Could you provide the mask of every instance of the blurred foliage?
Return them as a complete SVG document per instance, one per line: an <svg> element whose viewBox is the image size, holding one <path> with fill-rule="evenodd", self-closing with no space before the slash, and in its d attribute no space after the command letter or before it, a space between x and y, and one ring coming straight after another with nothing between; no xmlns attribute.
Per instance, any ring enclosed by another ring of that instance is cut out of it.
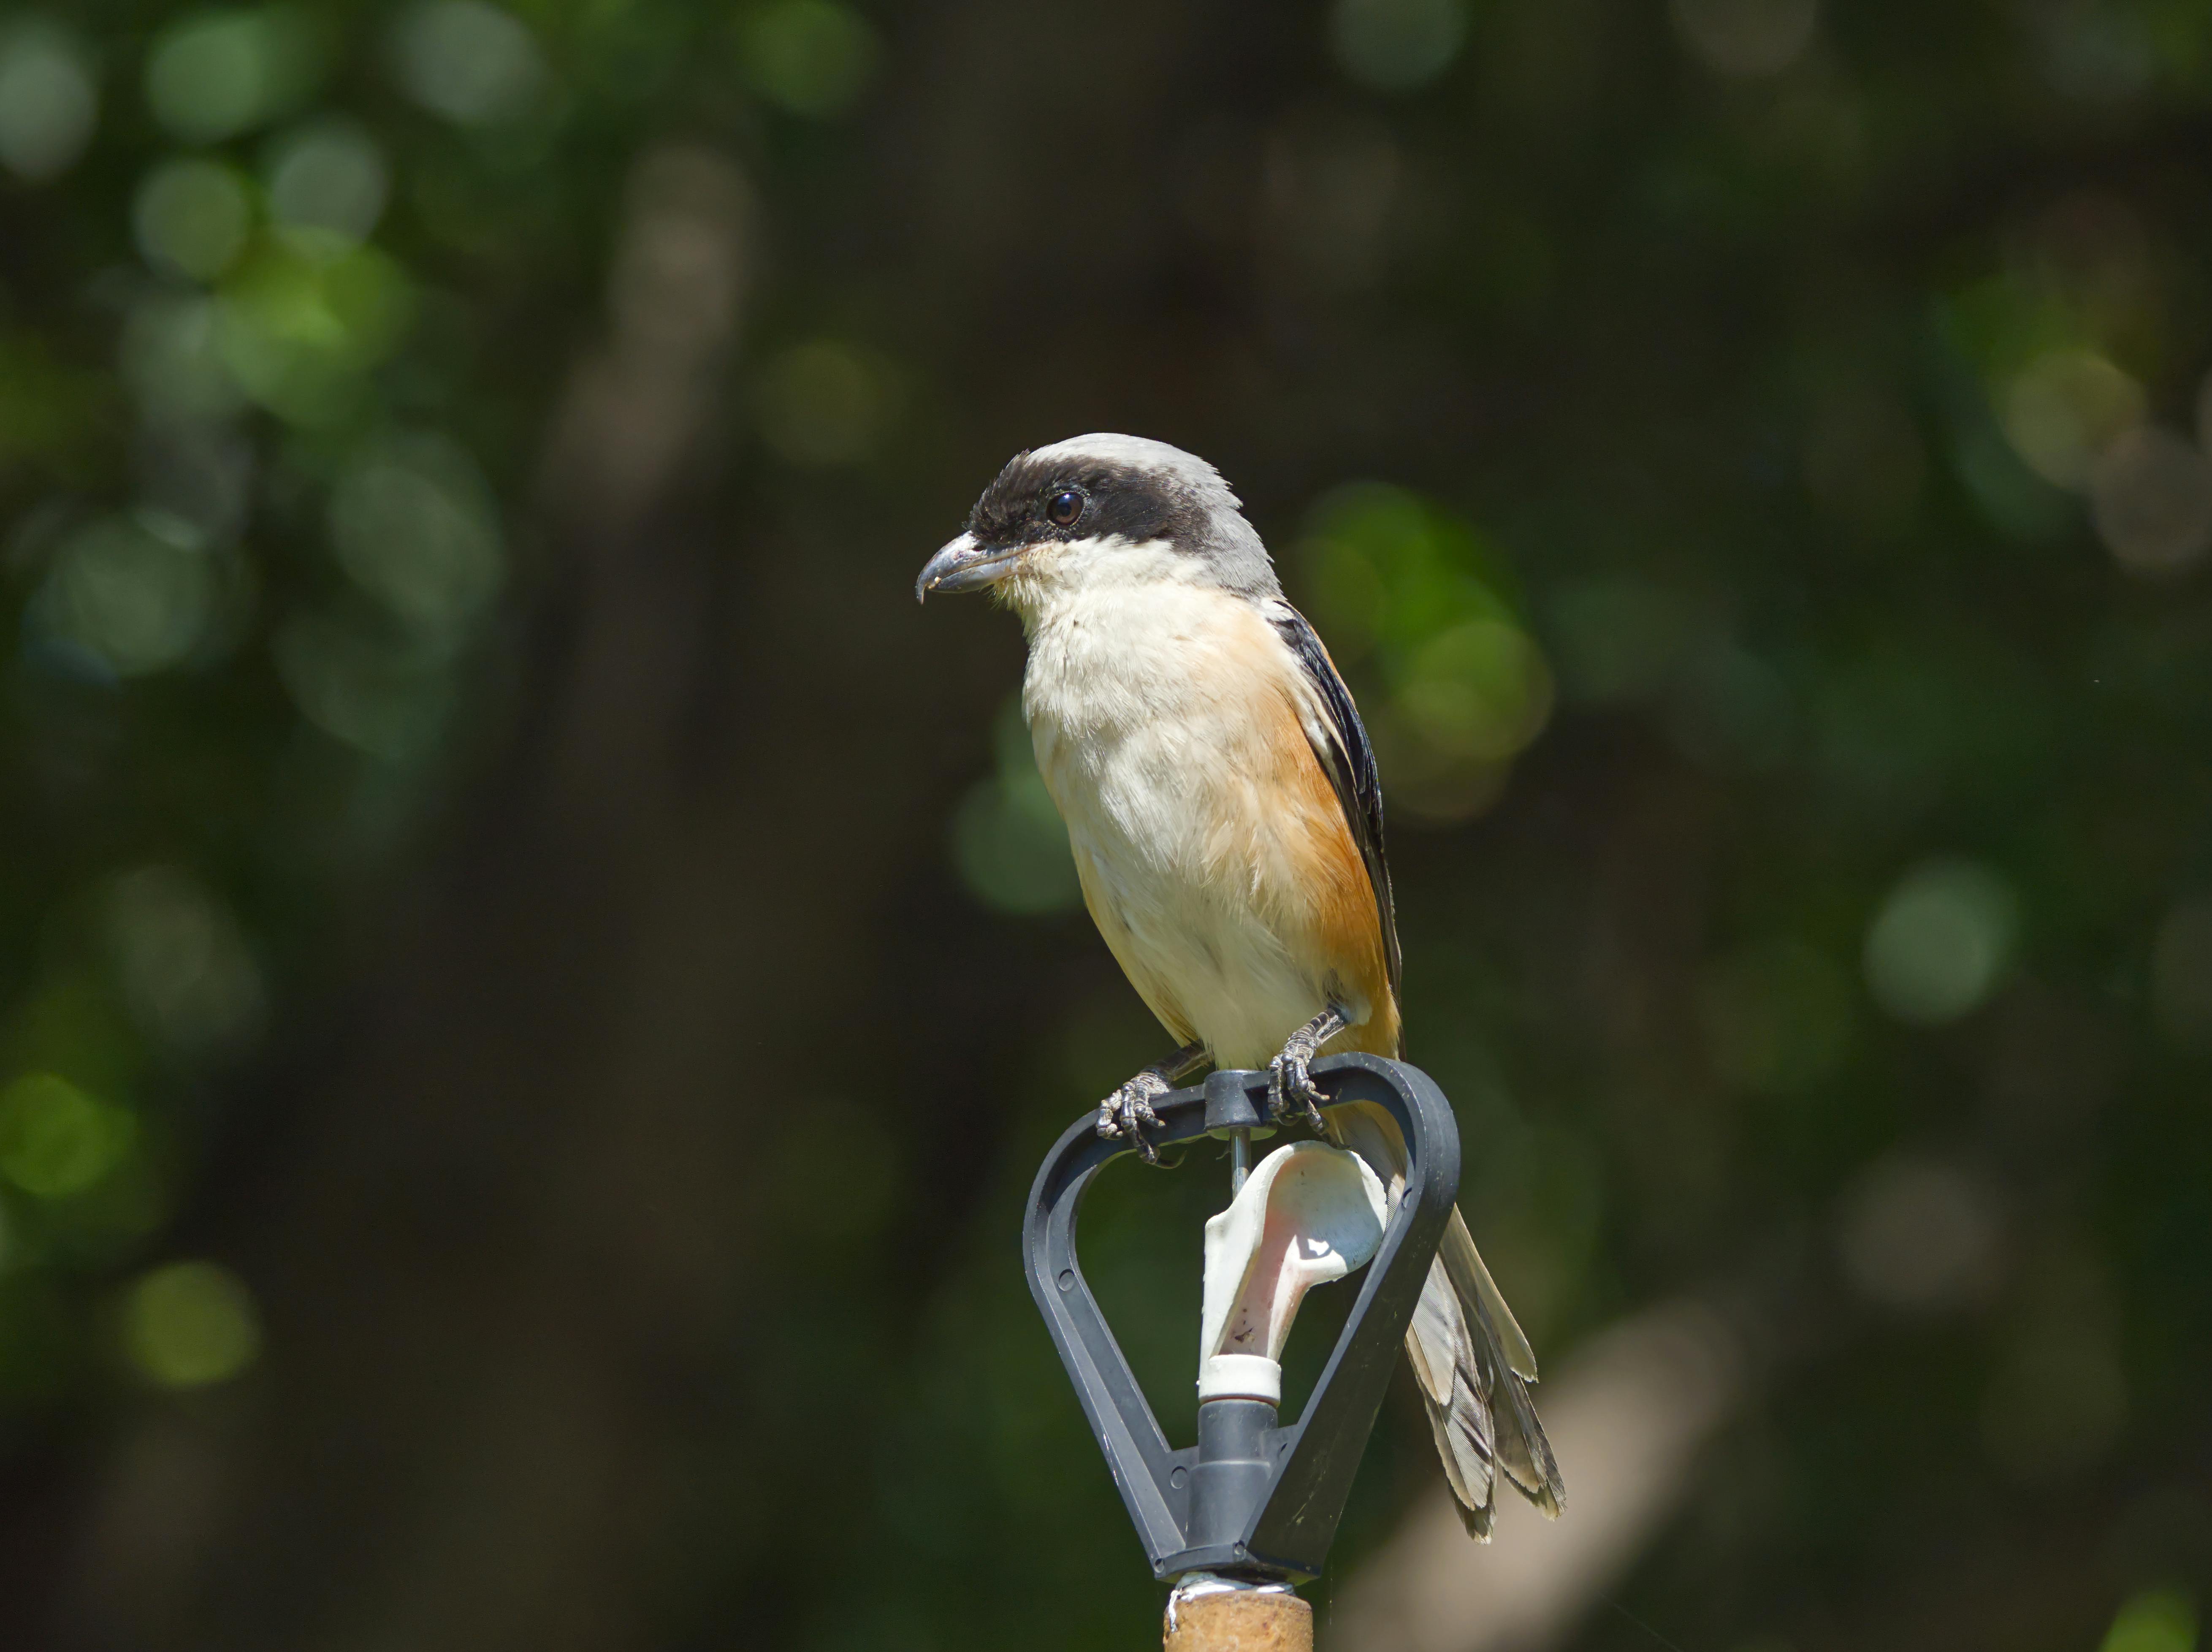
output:
<svg viewBox="0 0 2212 1652"><path fill-rule="evenodd" d="M1172 439L1223 465L1354 687L1381 750L1405 938L1410 1048L1462 1108L1469 1217L1552 1372L1586 1332L1684 1291L1735 1304L1761 1380L1685 1509L1625 1586L1637 1620L1698 1651L1969 1644L2185 1652L2212 1579L2212 598L2211 12L2192 0L2005 0L1954 9L1799 0L1340 0L1284 6L848 5L837 0L334 0L213 8L86 0L0 11L0 585L16 619L0 691L0 1435L11 1452L10 1645L1026 1645L1029 1602L985 1594L1012 1570L1069 1613L1066 1646L1140 1642L1158 1606L1013 1266L1018 1201L1051 1134L1162 1045L1082 919L1064 848L1009 704L1019 644L1003 615L905 602L914 570L1012 450L1102 427ZM1101 1189L1089 1263L1172 1428L1186 1427L1197 1234L1216 1169ZM1431 1475L1415 1408L1380 1430L1338 1559L1353 1570ZM1634 1622L1596 1614L1583 1644L1644 1644Z"/></svg>

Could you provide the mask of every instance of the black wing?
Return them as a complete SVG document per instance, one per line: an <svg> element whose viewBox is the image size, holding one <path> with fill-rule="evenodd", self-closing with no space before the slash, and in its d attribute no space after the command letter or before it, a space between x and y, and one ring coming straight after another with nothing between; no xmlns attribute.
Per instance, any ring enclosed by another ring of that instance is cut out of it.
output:
<svg viewBox="0 0 2212 1652"><path fill-rule="evenodd" d="M1278 599L1270 620L1292 652L1316 691L1327 716L1328 739L1316 744L1316 751L1329 778L1364 860L1376 900L1392 993L1398 994L1401 965L1391 886L1384 848L1383 811L1379 777L1371 746L1352 698L1313 628L1296 610Z"/></svg>

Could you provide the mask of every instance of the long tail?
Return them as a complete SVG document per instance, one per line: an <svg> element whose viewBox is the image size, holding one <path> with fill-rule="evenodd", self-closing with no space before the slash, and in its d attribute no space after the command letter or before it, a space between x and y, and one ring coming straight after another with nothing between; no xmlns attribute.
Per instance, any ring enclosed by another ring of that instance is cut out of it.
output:
<svg viewBox="0 0 2212 1652"><path fill-rule="evenodd" d="M1406 1350L1421 1390L1445 1473L1469 1534L1487 1542L1492 1524L1495 1481L1499 1473L1550 1518L1559 1515L1565 1495L1560 1473L1528 1390L1538 1379L1534 1353L1481 1259L1462 1216L1454 1209L1407 1335ZM1403 1188L1408 1156L1395 1122L1378 1108L1363 1104L1332 1109L1330 1116L1341 1143L1366 1159L1389 1191L1393 1209Z"/></svg>

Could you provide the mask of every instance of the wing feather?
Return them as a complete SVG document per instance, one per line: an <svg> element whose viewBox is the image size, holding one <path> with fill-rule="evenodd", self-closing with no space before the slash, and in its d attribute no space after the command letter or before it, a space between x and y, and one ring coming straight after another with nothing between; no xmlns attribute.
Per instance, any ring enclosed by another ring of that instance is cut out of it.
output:
<svg viewBox="0 0 2212 1652"><path fill-rule="evenodd" d="M1399 993L1401 962L1391 886L1385 853L1382 792L1373 750L1351 694L1312 626L1286 602L1277 599L1269 604L1269 620L1291 653L1311 688L1321 716L1305 720L1309 739L1333 787L1365 866L1377 910L1392 994Z"/></svg>

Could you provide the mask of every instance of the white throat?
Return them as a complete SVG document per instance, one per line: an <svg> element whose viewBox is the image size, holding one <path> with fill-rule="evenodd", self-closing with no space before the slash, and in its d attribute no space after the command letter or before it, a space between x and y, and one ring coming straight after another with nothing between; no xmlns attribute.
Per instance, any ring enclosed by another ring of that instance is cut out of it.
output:
<svg viewBox="0 0 2212 1652"><path fill-rule="evenodd" d="M1134 541L1115 535L1040 544L999 587L1004 601L1019 615L1030 635L1085 611L1143 610L1164 598L1173 601L1178 593L1213 588L1200 560L1178 550L1166 539Z"/></svg>

